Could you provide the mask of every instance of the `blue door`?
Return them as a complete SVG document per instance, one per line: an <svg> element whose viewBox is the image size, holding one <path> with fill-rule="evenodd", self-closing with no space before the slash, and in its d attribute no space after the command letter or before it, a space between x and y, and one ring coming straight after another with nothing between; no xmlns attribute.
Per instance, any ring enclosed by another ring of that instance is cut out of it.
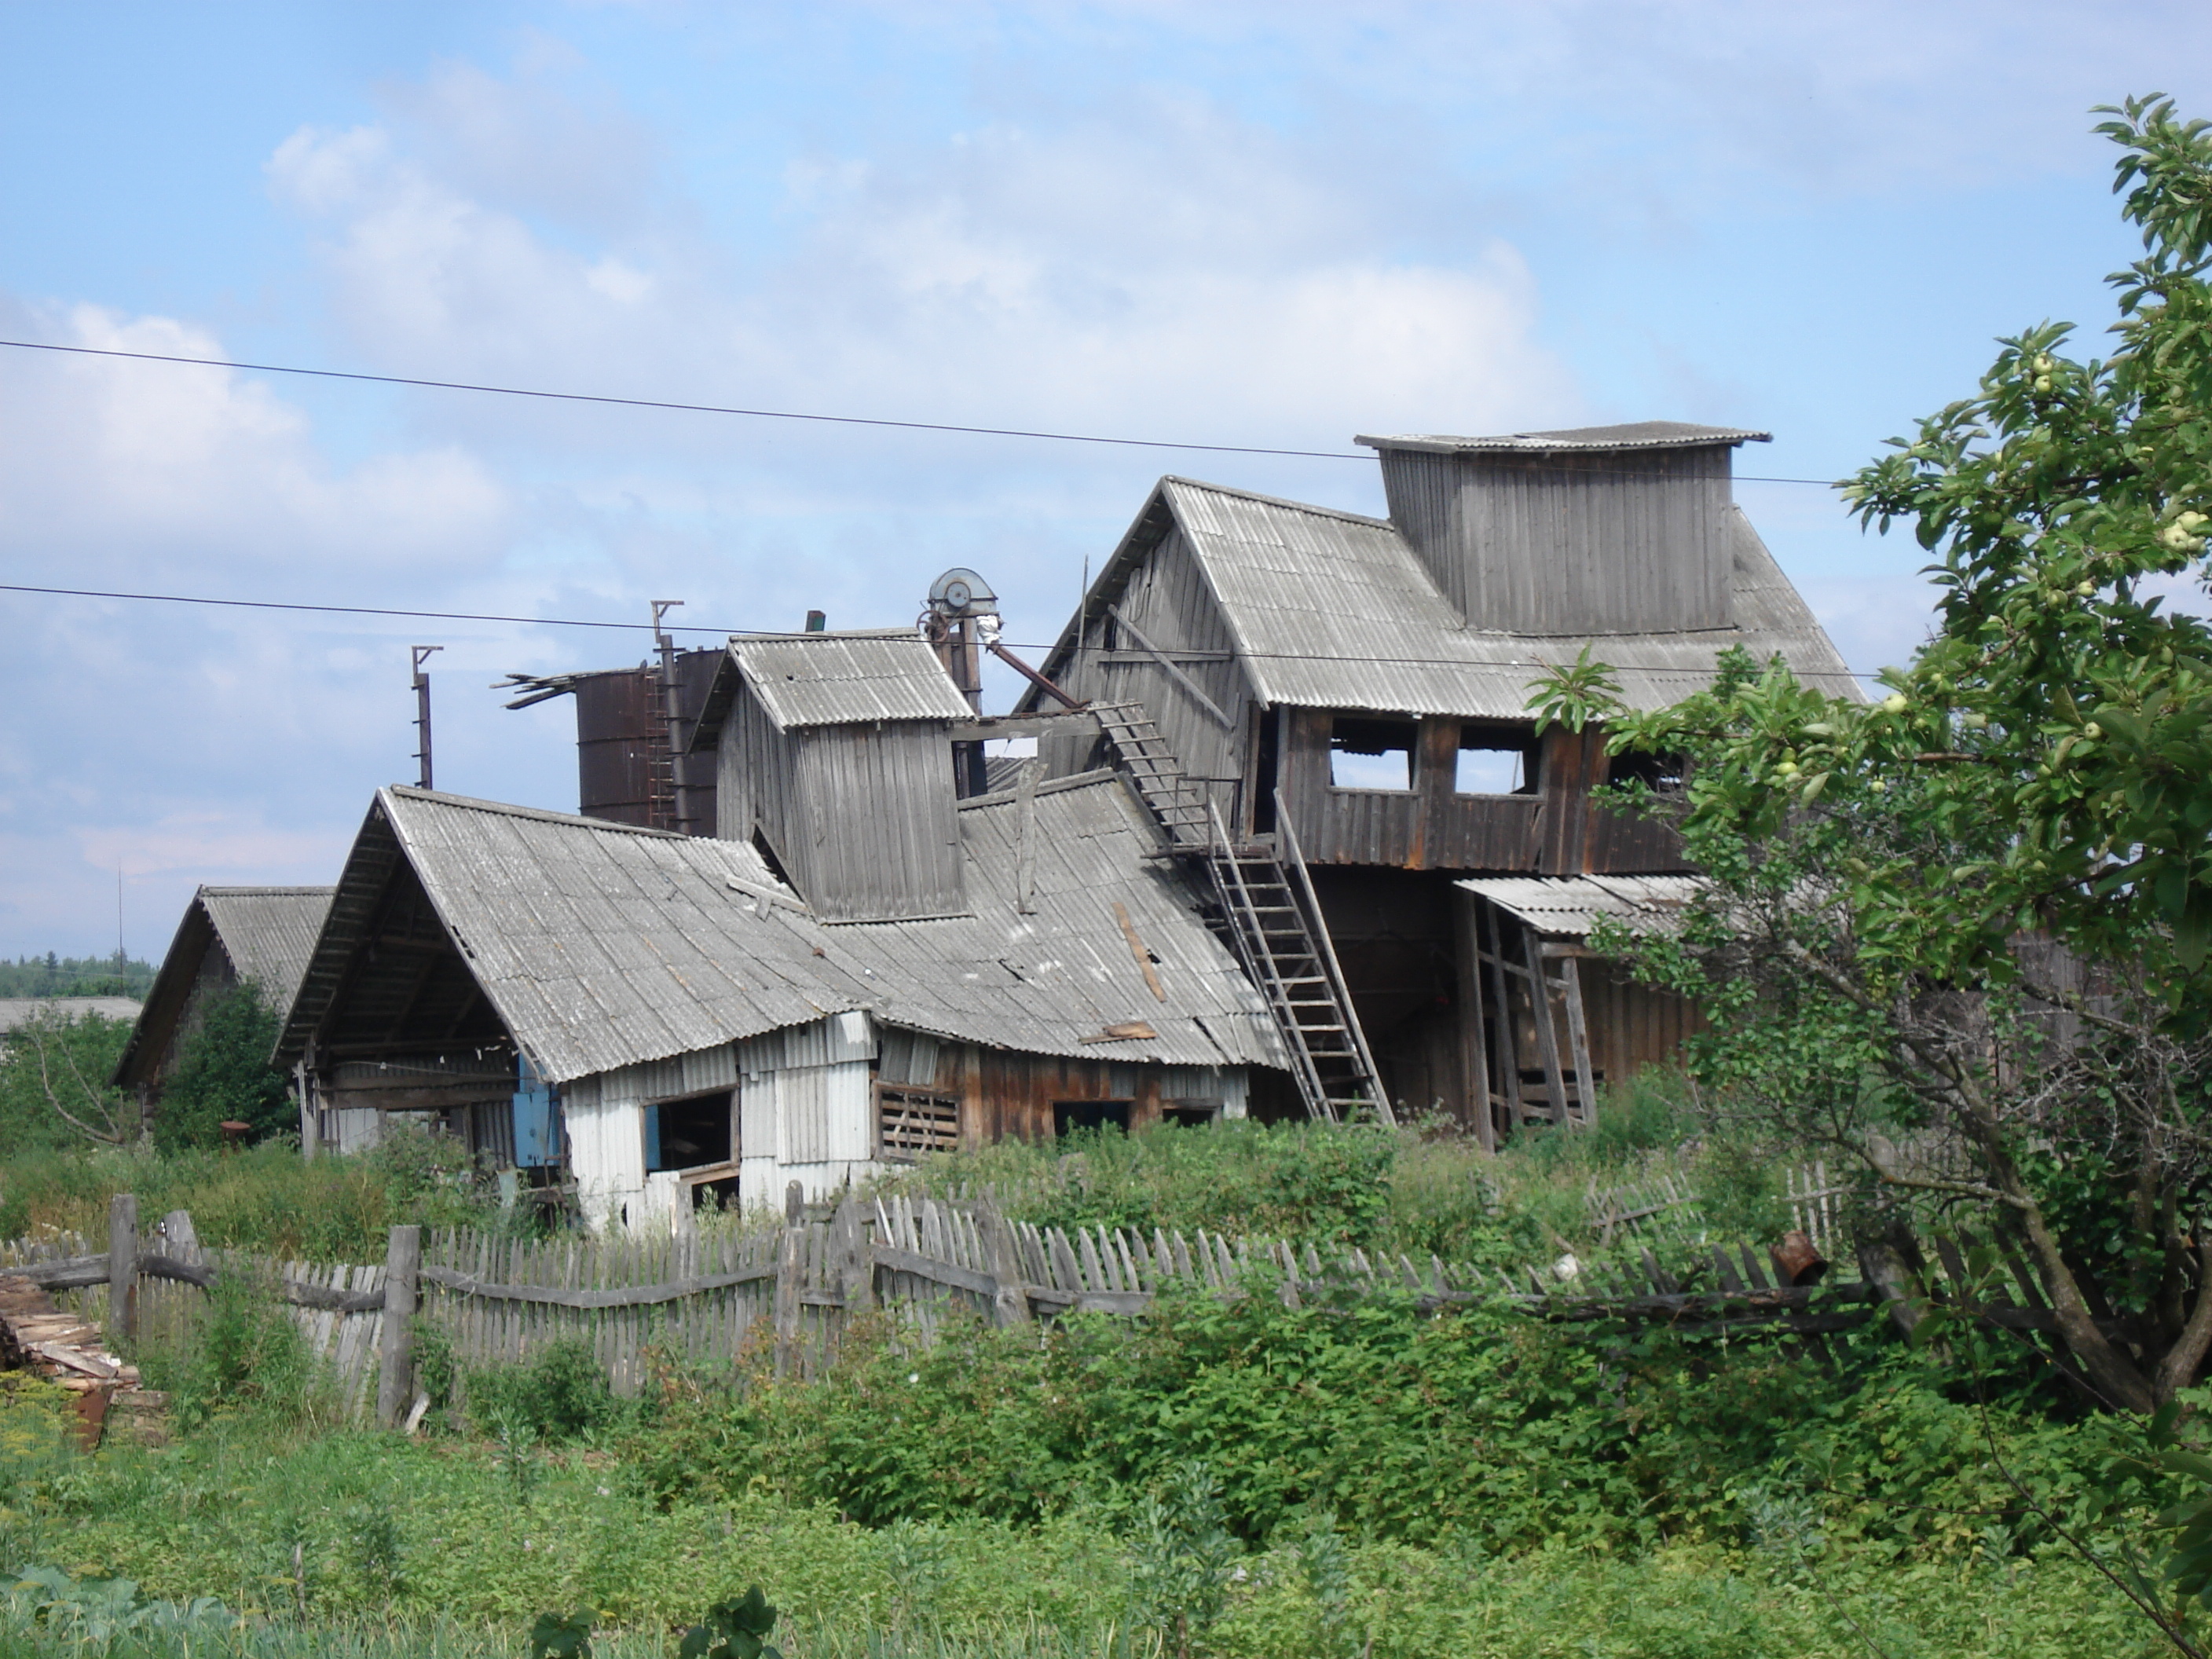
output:
<svg viewBox="0 0 2212 1659"><path fill-rule="evenodd" d="M526 1055L519 1058L517 1088L513 1097L514 1142L515 1163L520 1168L556 1167L562 1161L562 1127L555 1087L543 1079Z"/></svg>

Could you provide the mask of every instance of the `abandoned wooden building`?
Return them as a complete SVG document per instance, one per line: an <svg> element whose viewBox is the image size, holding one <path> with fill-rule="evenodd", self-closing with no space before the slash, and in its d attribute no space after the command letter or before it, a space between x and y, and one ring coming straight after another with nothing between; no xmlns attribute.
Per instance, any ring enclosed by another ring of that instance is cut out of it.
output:
<svg viewBox="0 0 2212 1659"><path fill-rule="evenodd" d="M936 767L950 842L905 864L917 902L901 902L878 875L865 884L885 908L932 911L927 919L839 920L856 906L842 865L811 864L787 840L799 870L829 873L813 891L787 884L750 839L702 838L398 787L380 791L352 849L278 1048L301 1079L310 1149L349 1150L370 1144L395 1115L443 1125L491 1160L569 1190L592 1224L637 1223L692 1203L779 1201L791 1180L812 1194L928 1152L1075 1127L1236 1117L1283 1060L1267 1012L1230 953L1206 927L1142 805L1112 773L1087 774L951 805L950 753Z"/></svg>
<svg viewBox="0 0 2212 1659"><path fill-rule="evenodd" d="M1165 823L1182 817L1188 843L1283 853L1307 872L1386 1100L1455 1112L1486 1138L1528 1116L1565 1119L1588 1111L1593 1087L1672 1053L1697 1016L1580 949L1564 951L1469 876L1549 883L1686 873L1680 846L1662 823L1603 811L1592 789L1632 771L1664 783L1662 761L1606 756L1603 732L1534 731L1530 686L1548 666L1571 664L1583 647L1612 668L1632 708L1661 708L1708 684L1721 651L1737 646L1835 695L1857 696L1857 684L1731 495L1733 452L1764 433L1664 422L1492 437L1361 437L1379 456L1389 517L1376 519L1172 477L1160 482L1042 665L1044 677L1113 725L1143 719L1140 773ZM1048 777L1097 766L1117 746L1066 724L1040 740ZM1059 700L1040 686L1023 696L1016 713L1042 714ZM1263 951L1246 953L1264 986L1272 974ZM1605 1031L1571 1042L1604 1007ZM1336 1090L1347 1101L1367 1087L1352 1076Z"/></svg>
<svg viewBox="0 0 2212 1659"><path fill-rule="evenodd" d="M176 1069L185 1040L198 1028L210 995L243 983L252 983L268 1006L281 1014L289 1007L313 950L333 890L326 886L202 886L190 902L153 982L111 1080L136 1098L146 1117L157 1111L162 1084Z"/></svg>

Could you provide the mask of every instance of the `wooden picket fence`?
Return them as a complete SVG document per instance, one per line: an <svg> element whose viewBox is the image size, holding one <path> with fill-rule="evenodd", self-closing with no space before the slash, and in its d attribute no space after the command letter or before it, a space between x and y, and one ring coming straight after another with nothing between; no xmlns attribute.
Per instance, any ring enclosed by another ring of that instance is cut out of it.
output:
<svg viewBox="0 0 2212 1659"><path fill-rule="evenodd" d="M78 1310L128 1340L182 1341L216 1279L242 1274L277 1298L329 1369L343 1412L396 1425L416 1423L430 1404L415 1376L416 1330L437 1331L461 1370L522 1362L559 1339L586 1341L617 1391L635 1395L661 1362L714 1369L757 1357L781 1376L818 1375L854 1322L866 1317L923 1345L956 1310L1006 1327L1083 1312L1139 1316L1165 1291L1243 1296L1260 1287L1292 1307L1382 1293L1406 1296L1427 1310L1492 1297L1556 1321L1656 1320L1686 1330L1766 1322L1814 1334L1869 1317L1887 1292L1869 1284L1794 1282L1771 1254L1712 1248L1711 1264L1670 1274L1645 1247L1638 1267L1559 1265L1510 1274L1443 1261L1160 1229L1041 1227L1006 1218L991 1196L950 1202L898 1194L807 1207L793 1188L782 1220L688 1224L664 1232L512 1238L471 1230L392 1229L386 1262L313 1267L201 1248L183 1212L139 1235L130 1195L117 1198L106 1254L93 1254L80 1237L0 1245L0 1271L79 1296Z"/></svg>

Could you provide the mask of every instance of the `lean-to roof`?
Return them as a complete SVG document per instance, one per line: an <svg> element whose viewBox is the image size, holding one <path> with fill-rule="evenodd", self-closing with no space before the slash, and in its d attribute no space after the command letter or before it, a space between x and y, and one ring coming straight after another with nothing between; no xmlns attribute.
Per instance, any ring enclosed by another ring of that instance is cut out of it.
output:
<svg viewBox="0 0 2212 1659"><path fill-rule="evenodd" d="M1486 878L1463 879L1455 884L1485 897L1540 934L1557 938L1585 939L1602 920L1619 921L1644 931L1673 931L1683 910L1705 888L1703 878L1695 876L1662 875L1656 876L1587 876L1550 878Z"/></svg>
<svg viewBox="0 0 2212 1659"><path fill-rule="evenodd" d="M1555 637L1469 628L1391 522L1170 476L1164 478L1095 586L1085 613L1096 617L1165 534L1179 531L1219 609L1244 669L1264 703L1402 714L1525 719L1530 684L1547 666L1573 662L1584 645L1615 671L1626 703L1640 711L1668 707L1709 684L1719 653L1739 645L1761 660L1779 653L1801 678L1832 695L1856 696L1858 684L1740 508L1728 507L1733 628ZM1073 619L1047 664L1056 673L1076 643Z"/></svg>
<svg viewBox="0 0 2212 1659"><path fill-rule="evenodd" d="M1018 800L985 797L959 812L973 915L915 922L823 924L775 878L750 844L677 836L402 787L380 791L361 834L279 1054L296 1055L341 988L397 859L409 863L486 999L543 1075L559 1082L706 1048L851 1010L944 1038L1034 1053L1193 1065L1282 1063L1266 1012L1233 960L1194 912L1178 876L1145 855L1157 843L1141 811L1110 775L1039 786L1026 838ZM1150 952L1166 1000L1154 997L1115 912L1118 902ZM1109 1025L1146 1024L1153 1038L1092 1042Z"/></svg>

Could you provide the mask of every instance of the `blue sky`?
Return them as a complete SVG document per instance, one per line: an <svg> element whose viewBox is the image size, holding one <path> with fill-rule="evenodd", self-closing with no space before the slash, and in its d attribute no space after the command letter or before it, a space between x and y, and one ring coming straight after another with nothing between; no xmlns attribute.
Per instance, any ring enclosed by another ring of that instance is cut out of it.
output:
<svg viewBox="0 0 2212 1659"><path fill-rule="evenodd" d="M0 337L682 400L1333 451L1359 430L1492 431L1656 416L1772 428L1743 472L1832 478L1974 382L1996 336L2056 315L2100 331L2111 313L2100 278L2130 257L2088 106L2155 88L2212 114L2212 9L2147 4L968 5L406 4L0 6ZM903 623L945 566L977 566L1005 599L1012 639L1048 638L1162 471L1379 512L1372 463L1078 447L594 409L0 350L0 582L628 621L677 596L689 621L731 627ZM112 949L118 868L129 949L158 956L195 883L329 879L375 785L412 776L406 647L434 641L441 786L559 808L574 802L568 705L507 714L486 686L501 675L635 660L644 636L503 624L388 623L0 594L0 955ZM1911 542L1861 536L1823 489L1745 483L1739 495L1856 667L1901 659L1923 629L1928 602Z"/></svg>

